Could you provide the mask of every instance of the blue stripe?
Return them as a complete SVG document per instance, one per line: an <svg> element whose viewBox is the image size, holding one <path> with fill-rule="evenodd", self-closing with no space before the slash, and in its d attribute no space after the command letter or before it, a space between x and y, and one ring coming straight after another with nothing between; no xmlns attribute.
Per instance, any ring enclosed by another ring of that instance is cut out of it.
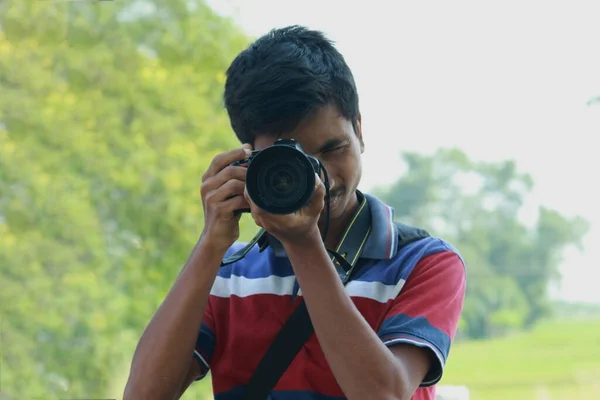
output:
<svg viewBox="0 0 600 400"><path fill-rule="evenodd" d="M406 245L392 260L364 260L354 279L355 281L374 282L381 282L387 285L396 285L400 279L407 280L417 263L424 257L433 254L450 250L460 256L456 250L448 243L438 238L428 237ZM287 258L276 257L274 250L270 248L261 253L255 246L242 260L219 269L218 276L228 279L233 275L251 279L264 278L272 276L286 277L295 275L292 266ZM243 247L245 243L237 243L226 253L227 257Z"/></svg>
<svg viewBox="0 0 600 400"><path fill-rule="evenodd" d="M335 397L329 396L307 391L273 391L269 397L265 400L346 400L346 397ZM237 387L232 390L214 395L214 400L241 400L243 397L244 387Z"/></svg>
<svg viewBox="0 0 600 400"><path fill-rule="evenodd" d="M204 323L201 324L200 332L197 339L196 345L196 349L199 350L203 357L205 358L206 362L210 364L214 351L216 343L216 338L214 334L210 328Z"/></svg>
<svg viewBox="0 0 600 400"><path fill-rule="evenodd" d="M378 336L384 341L391 339L398 336L411 336L417 339L423 340L435 346L446 361L450 349L451 343L450 337L441 330L431 325L426 318L421 316L415 318L402 314L398 314L384 320L378 332Z"/></svg>
<svg viewBox="0 0 600 400"><path fill-rule="evenodd" d="M446 242L437 238L427 237L404 246L401 250L392 260L370 261L362 266L354 280L368 282L380 282L387 285L396 285L402 279L407 280L417 264L423 258L430 255L446 251L454 251Z"/></svg>
<svg viewBox="0 0 600 400"><path fill-rule="evenodd" d="M374 196L364 193L364 195L368 202L371 214L371 232L365 244L365 247L363 251L364 257L383 260L389 257L387 246L390 235L395 233L394 226L388 215L388 207L382 202ZM391 208L389 212L393 212ZM394 241L392 236L392 242Z"/></svg>
<svg viewBox="0 0 600 400"><path fill-rule="evenodd" d="M229 278L233 275L252 279L265 278L271 276L286 277L295 275L291 265L287 258L277 258L274 253L273 249L268 248L261 253L256 245L243 259L235 263L230 264L220 268L217 275L223 278ZM234 250L229 250L226 257L243 247L246 244L236 244Z"/></svg>

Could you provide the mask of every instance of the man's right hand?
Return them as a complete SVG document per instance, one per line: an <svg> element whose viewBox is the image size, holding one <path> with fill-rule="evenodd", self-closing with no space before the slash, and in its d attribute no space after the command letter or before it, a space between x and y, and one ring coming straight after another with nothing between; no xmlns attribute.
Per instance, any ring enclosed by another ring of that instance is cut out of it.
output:
<svg viewBox="0 0 600 400"><path fill-rule="evenodd" d="M241 148L225 152L215 156L202 178L201 194L204 211L204 229L201 237L206 240L219 251L225 252L239 237L239 216L234 215L234 210L250 208L244 197L246 174L246 168L239 166L229 166L233 162L247 158L251 154L252 146L246 143Z"/></svg>
<svg viewBox="0 0 600 400"><path fill-rule="evenodd" d="M198 361L193 359L192 355L207 308L210 293L220 266L223 255L239 236L239 218L233 214L236 209L249 208L244 196L246 173L246 167L229 166L233 162L245 159L251 146L246 146L217 155L212 161L202 178L201 194L204 211L204 228L200 239L170 291L146 328L135 351L123 398L127 400L148 399L178 399L190 384L201 375L203 370Z"/></svg>

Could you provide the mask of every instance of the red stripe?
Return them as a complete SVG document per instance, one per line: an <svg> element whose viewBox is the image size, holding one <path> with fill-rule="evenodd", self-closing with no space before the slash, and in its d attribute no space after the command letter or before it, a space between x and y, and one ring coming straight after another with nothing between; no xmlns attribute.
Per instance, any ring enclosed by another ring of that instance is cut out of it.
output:
<svg viewBox="0 0 600 400"><path fill-rule="evenodd" d="M211 372L214 378L214 389L216 393L221 393L248 382L255 368L278 332L301 299L299 297L293 304L289 295L284 296L264 294L241 298L233 295L229 298L211 296L212 308L216 322L215 331L217 338L217 345L211 363ZM278 390L307 390L331 396L344 397L336 381L314 334L280 380L276 388ZM391 302L382 303L366 298L352 298L356 306L374 330L379 327Z"/></svg>
<svg viewBox="0 0 600 400"><path fill-rule="evenodd" d="M453 252L447 251L425 257L418 263L405 284L401 293L389 313L388 317L399 314L403 314L412 317L425 317L430 324L446 333L449 337L453 338L455 333L462 308L466 286L464 265L459 257Z"/></svg>

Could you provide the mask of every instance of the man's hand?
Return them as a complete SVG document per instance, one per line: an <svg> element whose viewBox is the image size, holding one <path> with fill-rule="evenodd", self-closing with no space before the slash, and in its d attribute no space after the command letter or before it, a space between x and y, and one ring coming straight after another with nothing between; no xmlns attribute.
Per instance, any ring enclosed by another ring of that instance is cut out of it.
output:
<svg viewBox="0 0 600 400"><path fill-rule="evenodd" d="M244 196L246 173L246 168L239 166L230 166L233 162L247 158L251 153L251 145L245 144L240 148L216 155L202 178L201 194L204 211L204 228L202 237L210 242L215 250L225 252L239 237L239 216L234 215L234 211L239 209L248 208L248 204Z"/></svg>
<svg viewBox="0 0 600 400"><path fill-rule="evenodd" d="M303 243L319 235L318 221L325 203L325 187L318 175L315 173L316 181L312 197L306 205L295 213L284 215L269 214L254 204L245 189L244 195L250 207L252 215L256 224L280 241L284 246L289 243Z"/></svg>

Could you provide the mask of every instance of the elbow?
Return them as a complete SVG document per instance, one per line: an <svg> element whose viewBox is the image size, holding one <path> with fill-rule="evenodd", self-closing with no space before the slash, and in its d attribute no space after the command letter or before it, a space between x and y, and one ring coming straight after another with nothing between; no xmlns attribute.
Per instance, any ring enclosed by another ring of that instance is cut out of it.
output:
<svg viewBox="0 0 600 400"><path fill-rule="evenodd" d="M418 386L415 387L415 383L411 382L410 378L400 371L398 371L392 380L388 381L386 385L382 385L376 398L382 400L412 400Z"/></svg>
<svg viewBox="0 0 600 400"><path fill-rule="evenodd" d="M397 391L399 390L393 391L390 390L383 393L380 393L377 399L386 400L410 400L413 398L414 392L410 393L409 391L405 390Z"/></svg>
<svg viewBox="0 0 600 400"><path fill-rule="evenodd" d="M379 400L410 400L414 397L415 390L409 390L407 385L401 385L396 382L387 386L382 385L375 389L371 386L372 390L365 391L364 388L351 395L346 396L349 399L358 400L362 400L366 398L371 398Z"/></svg>
<svg viewBox="0 0 600 400"><path fill-rule="evenodd" d="M390 391L392 390L380 393L377 397L377 399L384 400L411 400L412 397L414 393L409 393L405 390L401 391Z"/></svg>
<svg viewBox="0 0 600 400"><path fill-rule="evenodd" d="M141 391L136 388L128 381L124 389L124 391L122 397L123 400L133 400L136 398L144 398L146 397L142 395Z"/></svg>
<svg viewBox="0 0 600 400"><path fill-rule="evenodd" d="M351 399L362 400L366 398L375 398L378 400L411 400L412 394L408 393L405 391L400 392L391 390L380 390L375 392L371 391L367 393L361 393L356 396L349 396L346 398Z"/></svg>
<svg viewBox="0 0 600 400"><path fill-rule="evenodd" d="M147 385L143 385L131 377L130 377L127 382L122 396L123 400L148 399L154 398L150 394L152 389Z"/></svg>
<svg viewBox="0 0 600 400"><path fill-rule="evenodd" d="M174 396L169 396L164 393L164 391L154 386L156 386L153 379L135 379L134 377L130 377L125 386L122 398L124 400L137 400L141 399L148 400L157 400L168 399L172 400Z"/></svg>
<svg viewBox="0 0 600 400"><path fill-rule="evenodd" d="M137 397L141 397L128 381L124 389L124 391L122 397L123 400L132 400L136 398Z"/></svg>

